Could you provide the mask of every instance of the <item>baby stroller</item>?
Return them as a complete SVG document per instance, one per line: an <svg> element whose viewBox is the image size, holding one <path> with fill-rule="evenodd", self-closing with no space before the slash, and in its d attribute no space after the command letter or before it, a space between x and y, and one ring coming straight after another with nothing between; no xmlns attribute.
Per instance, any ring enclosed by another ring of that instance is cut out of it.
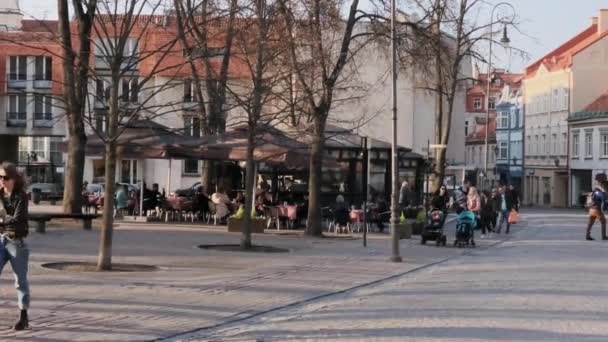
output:
<svg viewBox="0 0 608 342"><path fill-rule="evenodd" d="M447 242L447 238L444 233L443 228L445 220L445 214L441 209L434 208L429 212L427 222L422 231L421 236L421 244L425 245L427 241L435 241L437 246L446 246Z"/></svg>
<svg viewBox="0 0 608 342"><path fill-rule="evenodd" d="M454 247L461 247L470 246L475 247L474 234L474 229L477 224L477 220L475 215L470 211L462 211L458 217L456 228L456 238L454 242Z"/></svg>

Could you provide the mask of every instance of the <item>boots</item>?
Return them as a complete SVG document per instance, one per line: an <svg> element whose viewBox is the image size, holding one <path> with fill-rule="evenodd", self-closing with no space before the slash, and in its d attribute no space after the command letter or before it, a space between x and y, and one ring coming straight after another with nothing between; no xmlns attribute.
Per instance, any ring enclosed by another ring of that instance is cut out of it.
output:
<svg viewBox="0 0 608 342"><path fill-rule="evenodd" d="M21 331L29 328L29 323L28 314L27 310L21 310L20 312L20 316L19 321L16 322L14 326L14 330L17 331Z"/></svg>

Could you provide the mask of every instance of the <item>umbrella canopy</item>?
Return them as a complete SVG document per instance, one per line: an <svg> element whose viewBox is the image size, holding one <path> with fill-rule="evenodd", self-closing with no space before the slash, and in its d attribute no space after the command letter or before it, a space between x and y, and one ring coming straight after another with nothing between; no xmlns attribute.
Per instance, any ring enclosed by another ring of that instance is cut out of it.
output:
<svg viewBox="0 0 608 342"><path fill-rule="evenodd" d="M283 132L267 124L258 123L256 129L256 133L254 145L254 160L271 164L282 164L294 167L308 166L308 161L309 149L308 145L289 137ZM247 154L249 127L246 125L240 125L222 134L202 137L194 141L184 143L181 145L188 150L192 150L196 151L195 156L201 159L216 160L225 160L246 161Z"/></svg>
<svg viewBox="0 0 608 342"><path fill-rule="evenodd" d="M143 121L135 121L119 127L120 132L116 141L121 158L132 159L184 159L192 157L192 152L185 146L194 143L195 139L183 135L155 122L147 120ZM100 155L104 154L107 137L96 135L90 135L87 140L86 149L86 154L90 156ZM63 146L67 146L66 142Z"/></svg>

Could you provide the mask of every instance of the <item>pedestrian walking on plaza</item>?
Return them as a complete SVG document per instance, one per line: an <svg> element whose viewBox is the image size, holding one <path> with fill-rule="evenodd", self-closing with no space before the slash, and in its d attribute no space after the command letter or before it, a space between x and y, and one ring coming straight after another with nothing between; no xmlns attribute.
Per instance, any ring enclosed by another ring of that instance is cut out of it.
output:
<svg viewBox="0 0 608 342"><path fill-rule="evenodd" d="M25 184L24 178L18 171L14 164L5 162L0 165L0 200L1 204L0 217L2 223L0 227L0 273L8 261L11 265L15 280L15 285L18 295L18 304L20 311L20 316L13 329L19 331L29 328L28 311L30 300L29 284L27 279L29 256L29 248L25 241L28 234L28 198L24 188Z"/></svg>
<svg viewBox="0 0 608 342"><path fill-rule="evenodd" d="M481 198L478 191L476 187L475 188L474 186L469 189L467 197L467 206L468 210L474 213L477 217L479 220L479 216L481 208Z"/></svg>
<svg viewBox="0 0 608 342"><path fill-rule="evenodd" d="M515 187L513 184L509 185L508 189L510 193L511 198L513 202L513 208L517 211L519 211L520 207L520 194L519 192Z"/></svg>
<svg viewBox="0 0 608 342"><path fill-rule="evenodd" d="M510 234L510 224L508 218L509 214L513 208L513 201L510 193L507 189L506 185L501 185L499 188L499 193L497 199L495 203L495 209L497 213L496 233L500 234L502 227L503 223L506 223L506 234Z"/></svg>
<svg viewBox="0 0 608 342"><path fill-rule="evenodd" d="M411 198L409 185L407 181L403 181L401 185L400 191L399 194L399 199L398 204L399 202L400 211L402 211L410 205L412 204L410 201L410 196Z"/></svg>
<svg viewBox="0 0 608 342"><path fill-rule="evenodd" d="M595 240L591 236L591 230L596 220L599 219L601 227L602 240L608 240L606 233L606 219L603 210L606 210L606 202L607 200L605 191L607 191L605 187L607 179L606 174L602 173L596 175L595 179L598 184L591 194L588 202L589 214L586 236L586 240L591 241Z"/></svg>
<svg viewBox="0 0 608 342"><path fill-rule="evenodd" d="M488 191L484 191L481 195L481 206L480 219L481 229L482 233L481 238L485 238L486 234L491 234L493 231L495 219L494 203L496 196L496 190L492 189L493 194L491 195Z"/></svg>
<svg viewBox="0 0 608 342"><path fill-rule="evenodd" d="M458 214L463 211L468 209L467 208L468 193L470 185L470 184L468 180L464 180L463 185L456 190L455 195L455 209Z"/></svg>

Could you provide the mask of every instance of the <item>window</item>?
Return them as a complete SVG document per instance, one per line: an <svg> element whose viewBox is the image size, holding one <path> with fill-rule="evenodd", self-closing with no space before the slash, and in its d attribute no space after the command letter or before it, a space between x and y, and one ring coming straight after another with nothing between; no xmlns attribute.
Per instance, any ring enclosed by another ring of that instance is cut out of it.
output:
<svg viewBox="0 0 608 342"><path fill-rule="evenodd" d="M608 158L608 130L601 130L600 133L600 138L601 150L600 148L602 158Z"/></svg>
<svg viewBox="0 0 608 342"><path fill-rule="evenodd" d="M7 114L9 120L21 120L26 121L26 112L27 98L25 94L10 94L9 97L8 106L8 110Z"/></svg>
<svg viewBox="0 0 608 342"><path fill-rule="evenodd" d="M495 105L496 99L494 97L490 97L489 99L488 106L489 109L495 109Z"/></svg>
<svg viewBox="0 0 608 342"><path fill-rule="evenodd" d="M566 155L567 153L567 143L568 145L567 137L567 133L562 133L562 146L561 153L562 155Z"/></svg>
<svg viewBox="0 0 608 342"><path fill-rule="evenodd" d="M44 137L32 137L32 152L35 153L36 157L39 158L45 159L46 157L45 149L46 145L46 142Z"/></svg>
<svg viewBox="0 0 608 342"><path fill-rule="evenodd" d="M586 131L585 134L585 157L588 158L592 157L593 156L593 152L592 147L593 149L592 136L592 131Z"/></svg>
<svg viewBox="0 0 608 342"><path fill-rule="evenodd" d="M49 138L50 140L50 162L54 164L62 164L63 162L62 154L61 149L61 138Z"/></svg>
<svg viewBox="0 0 608 342"><path fill-rule="evenodd" d="M48 95L36 94L34 96L34 120L52 120L52 97Z"/></svg>
<svg viewBox="0 0 608 342"><path fill-rule="evenodd" d="M192 116L186 116L188 117L184 117L184 133L186 136L195 137L200 137L201 135L201 125L200 120L198 117Z"/></svg>
<svg viewBox="0 0 608 342"><path fill-rule="evenodd" d="M528 142L529 143L525 144L525 151L526 155L529 155L531 152L530 146L531 144L531 138L530 136L526 136L526 142Z"/></svg>
<svg viewBox="0 0 608 342"><path fill-rule="evenodd" d="M497 86L497 87L501 86L501 79L497 77L492 79L492 84L493 86Z"/></svg>
<svg viewBox="0 0 608 342"><path fill-rule="evenodd" d="M573 133L572 138L572 157L574 158L578 158L579 156L579 133L577 132L578 133Z"/></svg>
<svg viewBox="0 0 608 342"><path fill-rule="evenodd" d="M544 154L549 155L550 155L551 151L551 145L550 136L547 136L543 135L544 142L545 146L544 149Z"/></svg>
<svg viewBox="0 0 608 342"><path fill-rule="evenodd" d="M498 128L501 129L505 129L509 128L509 112L500 112L500 115L498 123Z"/></svg>
<svg viewBox="0 0 608 342"><path fill-rule="evenodd" d="M553 90L552 103L552 110L555 111L559 110L559 89L555 89Z"/></svg>
<svg viewBox="0 0 608 342"><path fill-rule="evenodd" d="M481 145L478 149L479 157L479 161L480 163L485 162L484 155L484 148L482 148Z"/></svg>
<svg viewBox="0 0 608 342"><path fill-rule="evenodd" d="M498 154L498 158L501 159L507 159L508 157L508 142L500 142L499 145Z"/></svg>
<svg viewBox="0 0 608 342"><path fill-rule="evenodd" d="M535 135L533 148L534 152L533 150L534 155L538 155L540 150L539 143L539 136L537 135Z"/></svg>
<svg viewBox="0 0 608 342"><path fill-rule="evenodd" d="M546 135L544 134L542 134L542 138L541 142L540 151L541 156L543 156L548 152L546 148Z"/></svg>
<svg viewBox="0 0 608 342"><path fill-rule="evenodd" d="M553 133L551 137L552 137L552 155L558 155L558 145L557 134Z"/></svg>
<svg viewBox="0 0 608 342"><path fill-rule="evenodd" d="M196 85L194 81L190 79L185 79L184 82L184 99L183 97L184 102L197 102L197 92Z"/></svg>
<svg viewBox="0 0 608 342"><path fill-rule="evenodd" d="M103 133L101 132L106 132L108 125L108 119L107 115L101 114L97 114L95 117L95 128L98 132Z"/></svg>
<svg viewBox="0 0 608 342"><path fill-rule="evenodd" d="M104 103L105 101L109 99L110 93L110 89L109 84L102 79L96 79L96 97L97 101Z"/></svg>
<svg viewBox="0 0 608 342"><path fill-rule="evenodd" d="M10 56L9 61L9 80L27 80L27 56Z"/></svg>
<svg viewBox="0 0 608 342"><path fill-rule="evenodd" d="M471 163L473 163L473 165L476 161L476 147L472 147L471 152Z"/></svg>
<svg viewBox="0 0 608 342"><path fill-rule="evenodd" d="M122 91L121 98L123 102L127 102L136 103L138 102L138 78L132 78L130 79L122 79Z"/></svg>
<svg viewBox="0 0 608 342"><path fill-rule="evenodd" d="M563 88L563 100L562 109L565 110L569 110L569 89L567 88Z"/></svg>
<svg viewBox="0 0 608 342"><path fill-rule="evenodd" d="M35 56L35 80L52 80L52 58L48 56Z"/></svg>
<svg viewBox="0 0 608 342"><path fill-rule="evenodd" d="M474 109L482 109L482 98L478 97L477 96L474 100L473 105Z"/></svg>
<svg viewBox="0 0 608 342"><path fill-rule="evenodd" d="M200 137L201 131L200 118L192 116L187 116L189 117L184 117L184 135L192 137ZM183 169L184 174L192 175L199 174L199 161L196 159L191 159L187 160L184 160Z"/></svg>

